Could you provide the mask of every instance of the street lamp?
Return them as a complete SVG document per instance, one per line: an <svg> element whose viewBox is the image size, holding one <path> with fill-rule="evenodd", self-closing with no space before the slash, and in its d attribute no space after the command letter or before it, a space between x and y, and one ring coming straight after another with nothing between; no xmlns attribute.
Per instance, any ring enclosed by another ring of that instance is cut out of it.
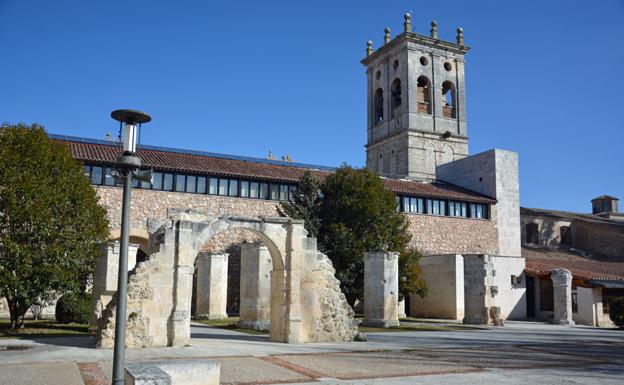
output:
<svg viewBox="0 0 624 385"><path fill-rule="evenodd" d="M131 198L132 179L134 175L140 180L151 181L151 170L139 170L141 166L141 159L136 155L137 139L137 134L140 130L141 125L151 121L151 117L145 113L133 110L122 109L113 111L111 117L120 122L119 140L123 142L123 153L117 158L117 178L123 181L123 194L120 251L117 291L117 301L113 366L113 385L124 385L125 339L126 321L127 285L129 230Z"/></svg>

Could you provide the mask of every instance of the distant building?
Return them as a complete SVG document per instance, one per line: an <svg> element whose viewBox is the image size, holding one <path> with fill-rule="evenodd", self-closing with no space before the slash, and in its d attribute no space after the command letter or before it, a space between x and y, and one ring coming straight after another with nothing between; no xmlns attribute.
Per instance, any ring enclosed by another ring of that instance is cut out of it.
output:
<svg viewBox="0 0 624 385"><path fill-rule="evenodd" d="M603 195L592 200L592 213L588 214L539 209L521 208L523 254L526 259L527 287L527 317L548 320L553 316L553 285L551 279L551 271L558 268L564 268L570 271L573 277L571 296L573 312L573 318L576 323L595 326L612 326L608 313L610 302L619 297L624 297L624 215L619 212L619 198Z"/></svg>

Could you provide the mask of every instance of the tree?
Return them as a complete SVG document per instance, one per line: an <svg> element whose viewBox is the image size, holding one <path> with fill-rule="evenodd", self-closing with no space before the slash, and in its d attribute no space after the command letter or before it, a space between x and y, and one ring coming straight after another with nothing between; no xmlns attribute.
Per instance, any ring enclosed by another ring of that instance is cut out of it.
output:
<svg viewBox="0 0 624 385"><path fill-rule="evenodd" d="M60 293L83 291L89 276L93 273L99 250L98 242L105 240L108 233L108 226L104 209L98 205L98 199L79 163L74 160L64 145L50 141L41 126L4 125L0 129L0 296L4 296L8 302L12 328L23 326L23 317L30 306Z"/></svg>
<svg viewBox="0 0 624 385"><path fill-rule="evenodd" d="M415 248L407 248L400 253L398 262L399 268L399 299L402 300L413 294L423 297L427 295L428 289L426 282L422 278L422 269L420 265L420 261L422 254Z"/></svg>
<svg viewBox="0 0 624 385"><path fill-rule="evenodd" d="M364 270L363 254L368 251L379 251L384 252L393 251L401 253L405 251L411 239L408 227L409 223L405 215L397 211L396 195L385 188L383 181L378 175L368 169L357 169L344 165L325 178L321 186L322 196L319 213L321 220L319 235L319 245L332 261L336 270L336 274L349 303L353 305L355 300L363 298ZM412 270L411 277L415 277L417 270ZM401 276L399 282L406 282ZM410 269L403 269L406 274Z"/></svg>
<svg viewBox="0 0 624 385"><path fill-rule="evenodd" d="M310 171L306 171L301 177L299 181L299 186L297 191L293 193L291 200L283 202L278 207L279 214L283 216L305 220L305 227L310 237L317 237L320 225L319 212L320 201L319 192L320 184Z"/></svg>

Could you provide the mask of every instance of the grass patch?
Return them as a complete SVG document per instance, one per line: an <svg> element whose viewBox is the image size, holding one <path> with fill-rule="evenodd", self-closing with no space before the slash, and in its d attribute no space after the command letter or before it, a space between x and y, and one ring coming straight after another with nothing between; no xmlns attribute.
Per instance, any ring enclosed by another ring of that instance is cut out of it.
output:
<svg viewBox="0 0 624 385"><path fill-rule="evenodd" d="M24 320L24 328L14 330L10 329L10 321L7 319L0 319L0 338L30 338L70 336L83 335L94 335L94 331L90 330L90 326L87 324L78 324L74 323L66 324L62 324L58 323L54 320L42 320L38 321L32 320Z"/></svg>
<svg viewBox="0 0 624 385"><path fill-rule="evenodd" d="M210 326L234 331L254 335L267 335L268 332L245 328L238 326L239 317L229 317L229 318L218 320L193 320L195 322Z"/></svg>

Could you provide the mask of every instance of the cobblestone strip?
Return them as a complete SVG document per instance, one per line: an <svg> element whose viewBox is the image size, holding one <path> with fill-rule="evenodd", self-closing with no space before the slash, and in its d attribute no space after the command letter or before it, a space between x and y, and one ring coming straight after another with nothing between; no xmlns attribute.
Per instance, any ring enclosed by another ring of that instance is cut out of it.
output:
<svg viewBox="0 0 624 385"><path fill-rule="evenodd" d="M77 363L78 367L84 383L84 385L108 385L108 380L102 371L98 363L96 362L85 362L81 363Z"/></svg>
<svg viewBox="0 0 624 385"><path fill-rule="evenodd" d="M258 358L262 360L276 365L298 373L311 378L312 379L331 377L323 373L312 370L281 359L277 357L271 356L263 356Z"/></svg>

